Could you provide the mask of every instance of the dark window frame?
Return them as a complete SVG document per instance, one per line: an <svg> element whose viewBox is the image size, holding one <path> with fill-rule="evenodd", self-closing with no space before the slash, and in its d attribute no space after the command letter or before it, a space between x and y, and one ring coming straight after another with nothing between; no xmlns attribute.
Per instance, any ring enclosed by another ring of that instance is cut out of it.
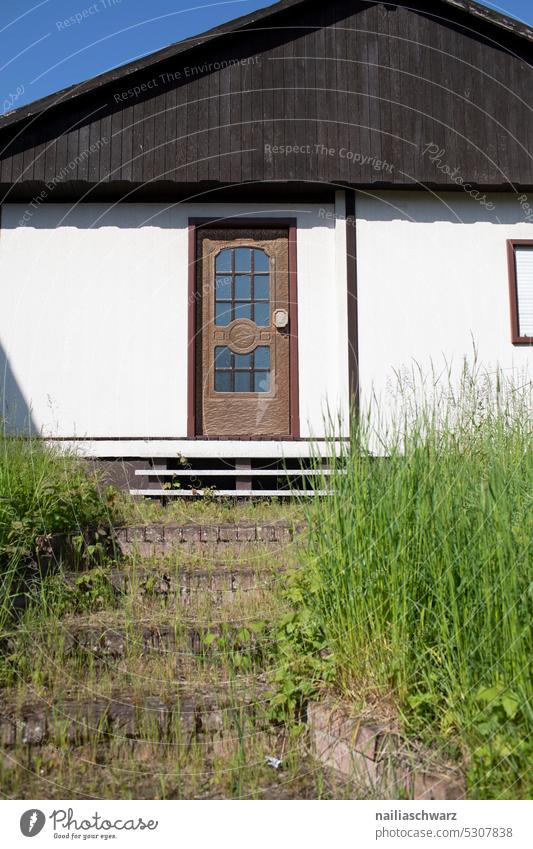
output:
<svg viewBox="0 0 533 849"><path fill-rule="evenodd" d="M511 328L511 336L512 344L517 346L522 345L533 345L533 336L520 336L519 309L516 270L516 247L528 247L533 249L533 240L507 240L507 248L509 283L510 310Z"/></svg>

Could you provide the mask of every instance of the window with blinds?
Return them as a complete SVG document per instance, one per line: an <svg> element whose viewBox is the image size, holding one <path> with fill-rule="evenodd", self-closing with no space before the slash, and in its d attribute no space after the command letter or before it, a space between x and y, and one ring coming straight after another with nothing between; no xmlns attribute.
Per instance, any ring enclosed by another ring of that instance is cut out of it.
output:
<svg viewBox="0 0 533 849"><path fill-rule="evenodd" d="M510 256L510 280L511 310L513 341L516 344L533 342L533 242L509 242Z"/></svg>

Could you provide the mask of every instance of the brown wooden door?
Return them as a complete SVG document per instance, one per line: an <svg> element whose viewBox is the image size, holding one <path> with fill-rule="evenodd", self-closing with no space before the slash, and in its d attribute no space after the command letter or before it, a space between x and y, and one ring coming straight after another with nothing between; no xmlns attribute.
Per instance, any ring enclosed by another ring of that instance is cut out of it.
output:
<svg viewBox="0 0 533 849"><path fill-rule="evenodd" d="M197 341L197 398L198 432L206 436L284 436L290 433L290 395L289 352L290 342L288 236L284 231L245 231L204 230L199 233L198 302L199 335Z"/></svg>

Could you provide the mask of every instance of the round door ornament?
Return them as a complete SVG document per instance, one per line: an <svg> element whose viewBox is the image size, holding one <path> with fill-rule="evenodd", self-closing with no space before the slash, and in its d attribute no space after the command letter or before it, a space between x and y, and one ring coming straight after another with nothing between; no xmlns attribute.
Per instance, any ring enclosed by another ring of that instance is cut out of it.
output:
<svg viewBox="0 0 533 849"><path fill-rule="evenodd" d="M251 321L247 319L237 319L228 329L227 336L227 340L232 351L236 353L240 353L244 354L249 352L256 346L258 337L258 331L256 325Z"/></svg>
<svg viewBox="0 0 533 849"><path fill-rule="evenodd" d="M288 326L289 320L288 311L285 309L276 309L273 314L273 318L274 326L278 329L283 329Z"/></svg>

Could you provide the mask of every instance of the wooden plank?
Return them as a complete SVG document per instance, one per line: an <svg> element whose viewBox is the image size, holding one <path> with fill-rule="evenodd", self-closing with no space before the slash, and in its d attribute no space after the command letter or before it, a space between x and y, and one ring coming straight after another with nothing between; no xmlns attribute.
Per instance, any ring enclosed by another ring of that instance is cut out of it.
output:
<svg viewBox="0 0 533 849"><path fill-rule="evenodd" d="M128 105L123 111L122 116L122 123L118 122L116 125L120 132L119 137L121 141L122 154L120 164L120 169L113 169L113 179L117 180L122 179L128 181L132 181L133 177L133 129L134 116L133 105L130 101Z"/></svg>
<svg viewBox="0 0 533 849"><path fill-rule="evenodd" d="M131 161L132 171L131 178L134 183L141 183L143 179L144 136L143 124L144 116L144 104L136 100L133 104L132 141L132 156Z"/></svg>
<svg viewBox="0 0 533 849"><path fill-rule="evenodd" d="M336 61L330 61L336 54L335 30L329 25L324 26L324 36L325 52L328 59L325 64L326 86L326 110L327 132L327 147L335 152L333 156L326 155L326 174L328 182L339 183L338 158L338 118L336 106Z"/></svg>
<svg viewBox="0 0 533 849"><path fill-rule="evenodd" d="M296 179L296 155L293 150L296 142L296 137L294 117L296 112L295 70L294 51L294 44L292 40L288 40L283 47L283 58L282 65L283 71L284 105L283 123L284 127L284 142L291 151L289 154L285 154L278 157L283 166L283 179L292 180Z"/></svg>
<svg viewBox="0 0 533 849"><path fill-rule="evenodd" d="M185 87L187 98L187 118L186 133L187 137L186 160L186 180L189 182L198 182L198 141L199 119L199 108L198 99L199 95L198 80L194 80Z"/></svg>
<svg viewBox="0 0 533 849"><path fill-rule="evenodd" d="M154 127L153 178L156 180L166 179L166 147L167 141L170 137L167 131L167 103L165 91L159 91L157 97L154 98Z"/></svg>
<svg viewBox="0 0 533 849"><path fill-rule="evenodd" d="M220 130L219 126L220 122L220 73L216 72L206 77L206 88L209 98L207 105L207 111L208 119L207 124L208 128L207 141L207 154L209 158L207 164L207 178L211 181L217 181L220 177Z"/></svg>
<svg viewBox="0 0 533 849"><path fill-rule="evenodd" d="M74 162L79 150L79 127L78 122L79 116L75 115L73 118L72 124L67 136L67 166L69 173L65 178L67 180L72 178L70 175L70 164ZM35 160L34 169L34 175L36 175L36 166L37 160Z"/></svg>
<svg viewBox="0 0 533 849"><path fill-rule="evenodd" d="M294 142L302 152L294 155L294 175L297 180L305 180L311 178L311 158L313 154L309 154L307 150L313 150L314 136L309 134L307 121L309 93L306 87L306 72L305 43L306 35L299 34L292 40L293 52L293 57L291 61L294 92L293 130L293 138Z"/></svg>
<svg viewBox="0 0 533 849"><path fill-rule="evenodd" d="M100 126L102 142L102 146L100 150L100 166L99 171L100 177L100 181L109 181L109 177L111 169L111 143L112 121L112 115L110 114L101 118L100 122Z"/></svg>
<svg viewBox="0 0 533 849"><path fill-rule="evenodd" d="M184 85L179 85L176 89L176 133L174 173L176 181L184 181L187 174L187 87Z"/></svg>
<svg viewBox="0 0 533 849"><path fill-rule="evenodd" d="M210 86L210 75L205 75L199 78L197 87L198 95L198 135L196 136L197 154L197 182L207 181L209 176L209 108Z"/></svg>
<svg viewBox="0 0 533 849"><path fill-rule="evenodd" d="M72 172L73 178L84 181L89 180L89 159L88 152L90 144L90 135L91 125L90 120L83 119L79 126L78 145L77 153L72 162L77 161L77 168Z"/></svg>
<svg viewBox="0 0 533 849"><path fill-rule="evenodd" d="M269 141L273 148L278 148L285 143L286 131L286 123L285 118L286 110L284 80L284 63L285 65L283 45L275 47L267 61L271 61L272 73L273 101L273 114L272 137ZM283 157L271 152L269 156L270 172L275 180L283 179L285 171Z"/></svg>
<svg viewBox="0 0 533 849"><path fill-rule="evenodd" d="M57 139L52 139L46 142L44 157L45 164L44 177L45 182L52 181L56 174L56 153ZM13 171L12 178L15 182L19 178L22 172L22 159L20 155L13 157Z"/></svg>
<svg viewBox="0 0 533 849"><path fill-rule="evenodd" d="M347 34L343 21L340 25L335 34L336 51L339 61L335 62L336 74L336 92L335 96L337 116L337 161L336 165L338 178L342 181L350 182L353 175L353 167L347 154L350 149L350 126L352 114L351 108L352 98L348 94L347 46Z"/></svg>
<svg viewBox="0 0 533 849"><path fill-rule="evenodd" d="M89 127L88 168L88 180L94 184L98 183L102 172L100 168L100 162L102 147L104 147L102 139L101 124L100 120L91 122Z"/></svg>
<svg viewBox="0 0 533 849"><path fill-rule="evenodd" d="M213 489L215 490L193 489L188 490L180 489L130 489L129 493L133 496L168 497L200 497L207 495L221 497L263 497L267 498L278 497L324 497L332 494L332 491L324 490L285 490L281 489L269 490L253 489L243 490L229 489L225 490Z"/></svg>
<svg viewBox="0 0 533 849"><path fill-rule="evenodd" d="M367 45L364 15L361 20L359 16L355 19L352 18L345 22L346 30L346 59L348 78L348 88L352 93L349 98L350 114L351 118L349 130L350 148L354 153L359 155L358 160L353 162L352 169L353 179L357 182L363 181L363 172L362 157L370 155L371 146L371 134L369 129L370 115L368 95L368 78Z"/></svg>
<svg viewBox="0 0 533 849"><path fill-rule="evenodd" d="M255 150L251 155L251 175L253 181L259 183L264 179L265 170L264 165L265 160L264 147L264 107L263 102L264 98L263 87L264 83L263 70L262 66L257 64L253 61L249 61L249 72L250 85L253 92L250 97L251 101L251 147ZM248 57L249 60L255 57Z"/></svg>
<svg viewBox="0 0 533 849"><path fill-rule="evenodd" d="M309 55L313 55L313 70L310 74L310 80L313 80L315 95L313 100L315 116L315 142L319 149L313 158L313 166L315 177L321 184L327 182L329 170L328 157L326 150L328 146L328 126L327 122L328 112L328 95L326 91L326 65L329 60L326 54L325 33L324 29L321 25L316 31L309 36Z"/></svg>
<svg viewBox="0 0 533 849"><path fill-rule="evenodd" d="M221 183L229 182L231 178L231 159L230 155L231 147L231 72L230 66L221 70L220 75L219 106L219 122L220 126L219 133L220 158L218 164L218 177Z"/></svg>
<svg viewBox="0 0 533 849"><path fill-rule="evenodd" d="M377 10L380 36L377 43L378 70L381 120L381 132L380 136L381 146L379 161L391 162L395 156L395 150L398 146L398 142L391 137L395 131L392 115L393 110L392 102L391 40L389 35L391 23L391 19L395 15L394 11L389 11L388 7L380 5ZM377 169L374 174L375 179L380 177L380 173Z"/></svg>
<svg viewBox="0 0 533 849"><path fill-rule="evenodd" d="M231 117L230 140L231 157L230 158L230 177L231 181L240 185L242 178L242 160L240 152L242 148L242 128L241 124L242 106L242 94L241 90L242 86L241 69L240 65L233 65L230 70L230 109Z"/></svg>
<svg viewBox="0 0 533 849"><path fill-rule="evenodd" d="M177 101L177 90L175 85L167 87L164 96L165 112L164 116L165 136L166 142L163 153L164 163L163 168L165 180L174 180L178 179L176 171L177 163L177 148L178 124Z"/></svg>
<svg viewBox="0 0 533 849"><path fill-rule="evenodd" d="M155 121L156 99L152 97L148 97L143 103L143 107L144 119L142 125L142 145L143 149L142 168L142 180L146 183L154 180L155 176Z"/></svg>
<svg viewBox="0 0 533 849"><path fill-rule="evenodd" d="M153 477L230 477L247 477L251 476L268 477L295 477L299 476L312 477L328 476L333 474L333 470L325 468L321 470L289 469L263 469L251 468L248 461L246 467L237 467L233 469L177 469L171 470L165 469L152 471L144 469L135 470L135 475ZM340 473L344 474L343 470Z"/></svg>
<svg viewBox="0 0 533 849"><path fill-rule="evenodd" d="M253 96L252 89L253 85L250 65L246 63L240 66L241 84L241 153L240 157L241 161L241 181L251 181L253 177L251 148L253 147L252 112L252 100Z"/></svg>
<svg viewBox="0 0 533 849"><path fill-rule="evenodd" d="M382 159L382 148L381 141L383 104L380 98L380 91L379 48L380 36L378 35L379 19L379 6L372 6L368 11L368 26L369 30L366 34L368 76L367 77L367 88L370 134L370 148L367 155L376 160ZM365 164L362 169L363 179L367 182L374 182L374 173L370 164Z"/></svg>
<svg viewBox="0 0 533 849"><path fill-rule="evenodd" d="M110 139L109 143L110 153L110 169L109 180L119 180L122 176L122 163L126 163L131 174L131 166L129 161L132 153L127 154L123 149L123 118L126 114L125 111L117 109L111 117Z"/></svg>

